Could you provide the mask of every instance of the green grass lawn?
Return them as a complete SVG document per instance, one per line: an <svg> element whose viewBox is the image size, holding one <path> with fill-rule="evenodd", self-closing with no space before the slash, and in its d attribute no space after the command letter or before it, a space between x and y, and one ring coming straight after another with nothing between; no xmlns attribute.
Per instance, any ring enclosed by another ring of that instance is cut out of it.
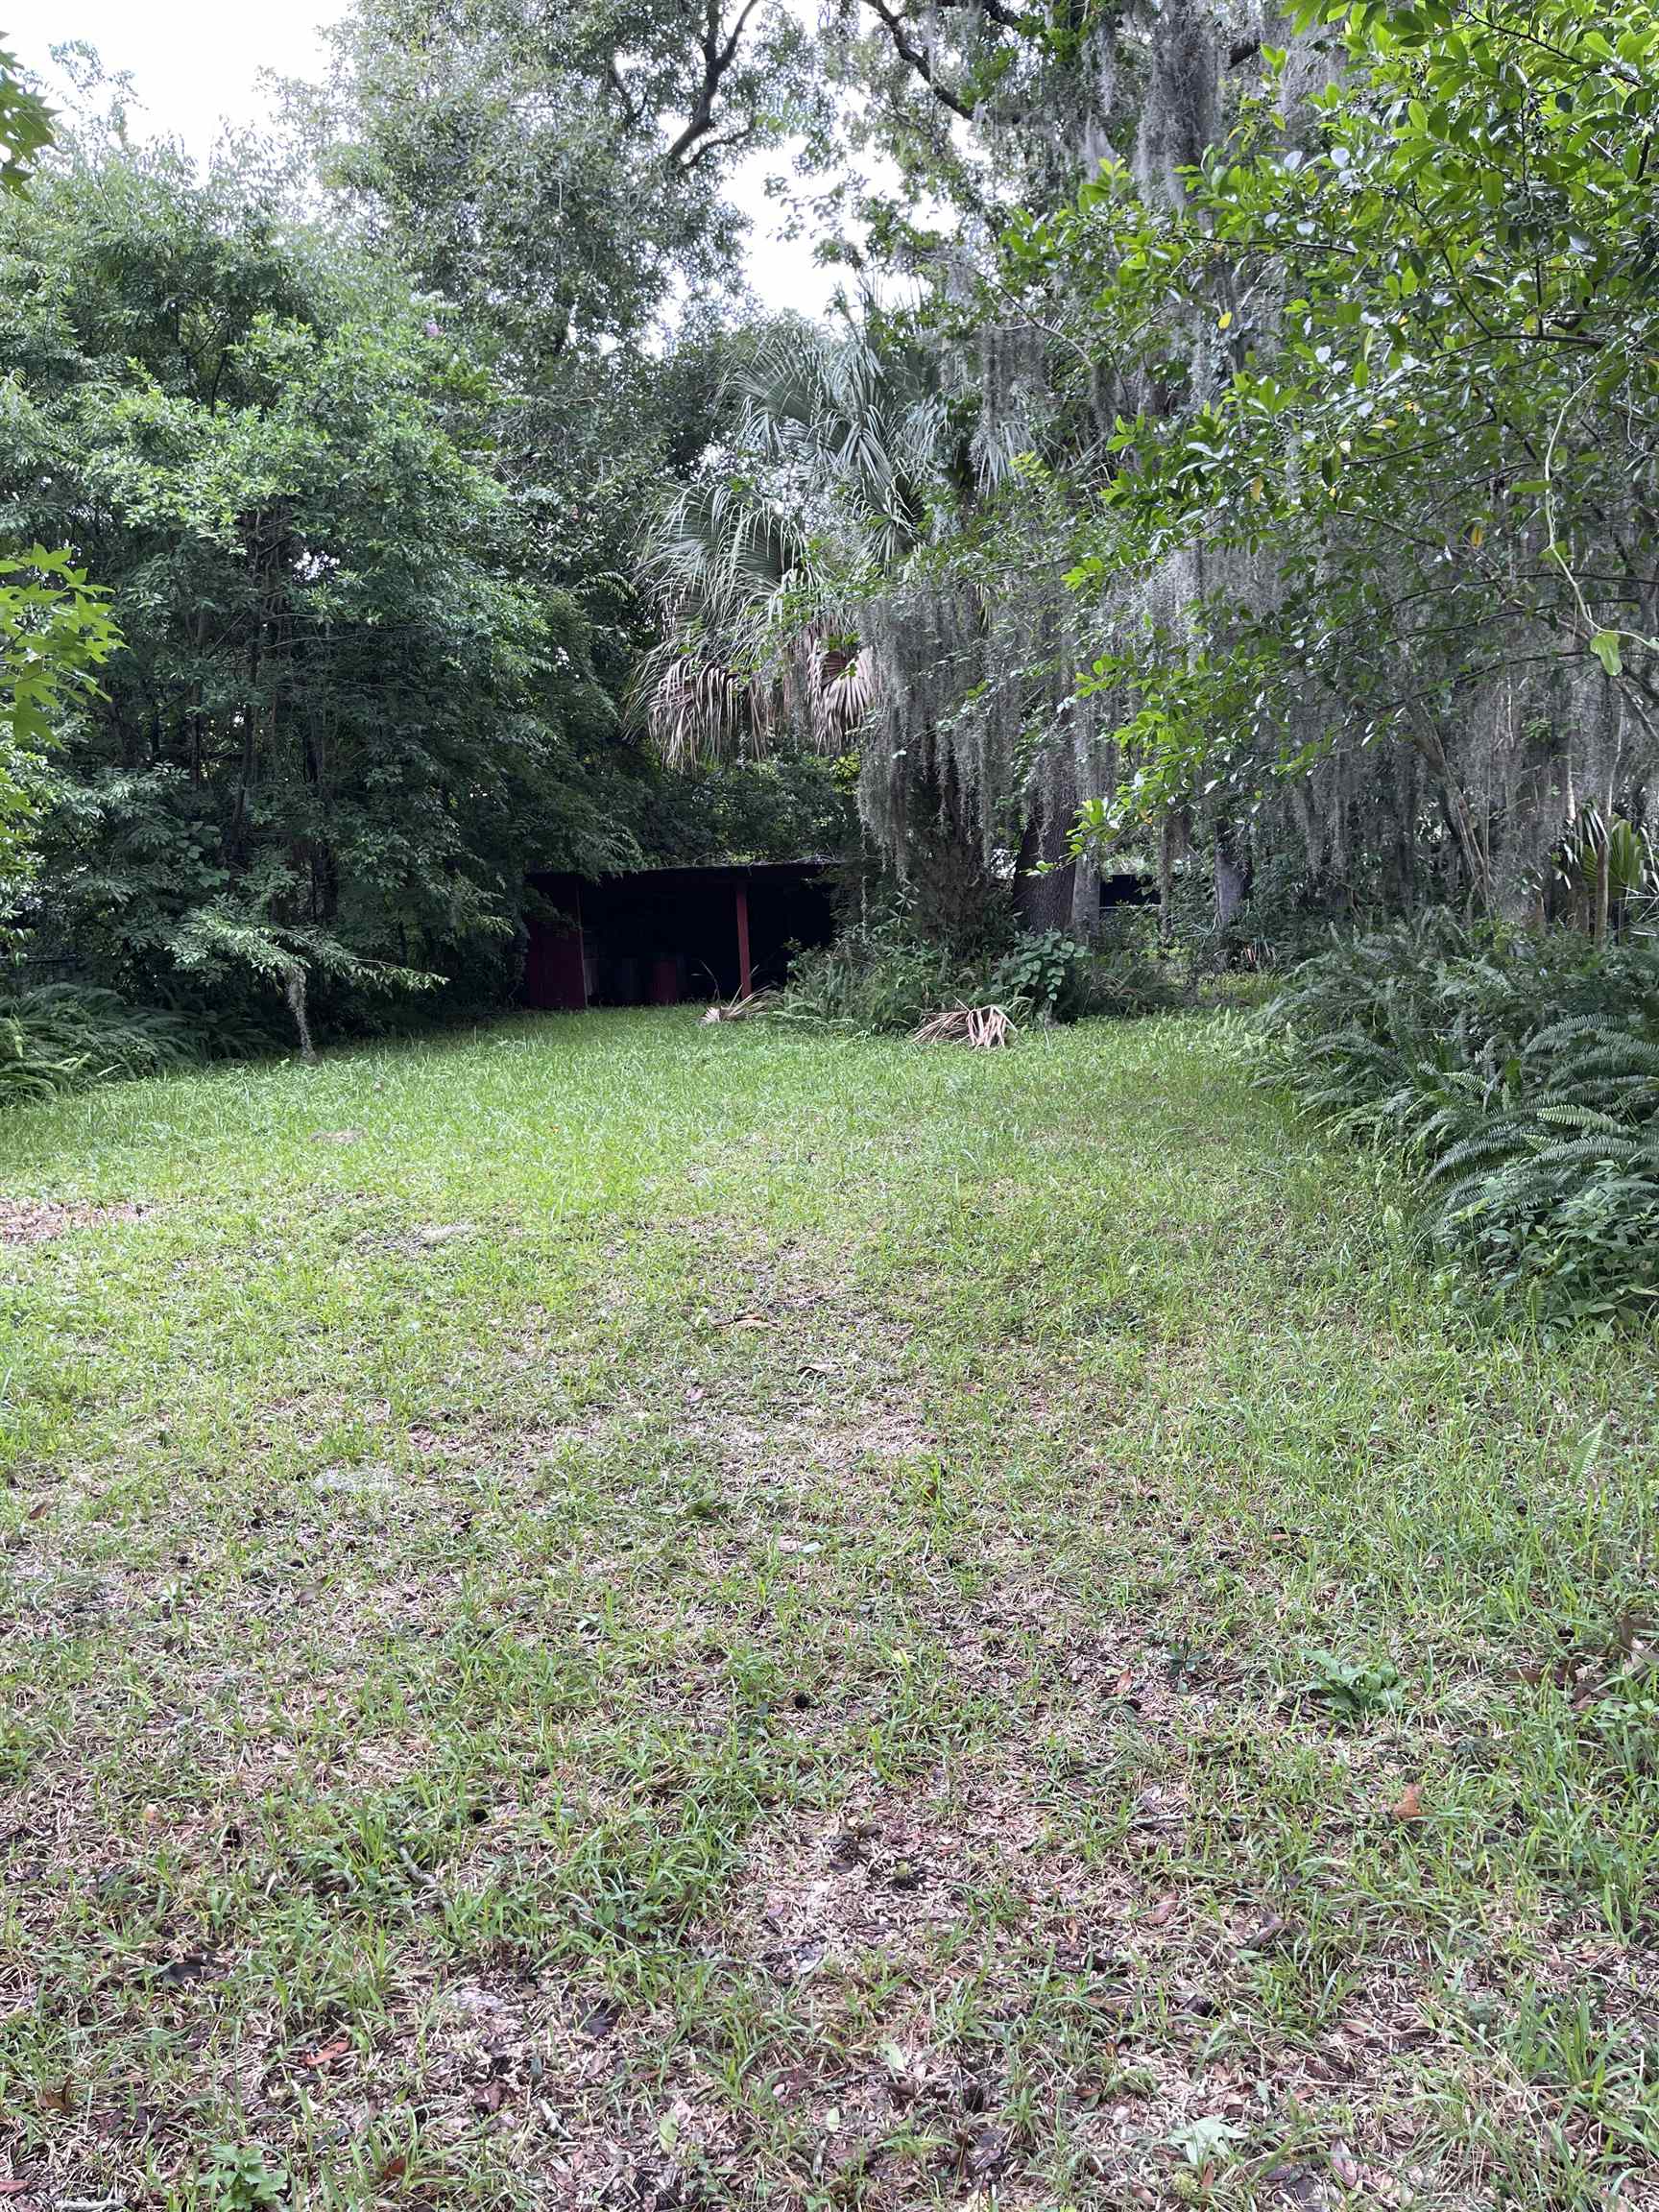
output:
<svg viewBox="0 0 1659 2212"><path fill-rule="evenodd" d="M597 1015L504 1025L470 1038L114 1088L9 1119L0 1155L16 1239L6 1249L0 1512L5 1694L0 1703L0 2202L9 2205L950 2205L1650 2206L1659 2201L1659 1705L1652 1664L1659 1376L1650 1342L1536 1344L1461 1319L1420 1268L1367 1162L1324 1151L1247 1085L1204 1020L1090 1025L991 1055L699 1024L688 1015Z"/></svg>

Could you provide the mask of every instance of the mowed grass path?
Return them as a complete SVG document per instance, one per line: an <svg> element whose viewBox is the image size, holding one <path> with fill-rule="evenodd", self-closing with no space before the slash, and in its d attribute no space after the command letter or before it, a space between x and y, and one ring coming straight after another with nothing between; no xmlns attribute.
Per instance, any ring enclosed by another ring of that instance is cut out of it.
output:
<svg viewBox="0 0 1659 2212"><path fill-rule="evenodd" d="M1323 1152L1244 1080L1204 1022L1085 1026L990 1056L614 1014L504 1025L468 1039L107 1090L4 1124L0 1189L100 1212L3 1254L0 2185L6 2204L581 2206L1654 2205L1659 2199L1659 1715L1651 1661L1659 1426L1651 1343L1531 1344L1460 1320L1416 1265L1363 1162Z"/></svg>

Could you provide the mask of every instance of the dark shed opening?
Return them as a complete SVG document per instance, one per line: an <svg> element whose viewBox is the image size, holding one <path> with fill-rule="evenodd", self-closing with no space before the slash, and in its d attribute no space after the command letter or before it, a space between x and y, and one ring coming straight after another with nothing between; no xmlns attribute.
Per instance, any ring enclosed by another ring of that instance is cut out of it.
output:
<svg viewBox="0 0 1659 2212"><path fill-rule="evenodd" d="M544 1009L578 1009L590 1005L631 1005L733 997L784 981L790 947L823 946L834 932L832 900L823 862L805 861L634 871L588 882L569 875L542 874L529 879L550 912L530 917L522 997L527 1005Z"/></svg>

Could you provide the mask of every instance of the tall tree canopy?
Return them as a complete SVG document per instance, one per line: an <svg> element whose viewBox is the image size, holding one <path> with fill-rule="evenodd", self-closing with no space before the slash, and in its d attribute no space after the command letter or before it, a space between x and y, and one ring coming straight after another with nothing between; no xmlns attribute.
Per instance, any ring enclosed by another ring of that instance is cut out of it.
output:
<svg viewBox="0 0 1659 2212"><path fill-rule="evenodd" d="M805 537L836 582L833 627L866 657L863 812L902 866L913 842L917 771L993 869L1054 858L1081 806L1086 858L1125 843L1157 851L1165 886L1188 848L1210 854L1223 909L1241 894L1253 853L1272 854L1321 894L1407 903L1425 891L1516 908L1537 903L1553 850L1594 794L1598 820L1649 811L1654 748L1650 152L1655 94L1652 10L1629 10L1613 34L1588 0L1310 9L1276 49L1250 8L1025 12L869 3L841 12L841 66L863 74L864 130L902 163L902 207L932 192L935 220L877 219L871 251L921 277L904 341L928 352L945 421L923 531L902 558L878 558L886 525L875 517L854 547L810 521L839 466L768 468L745 450L724 460L727 523L755 539L755 497ZM1071 885L1070 919L1088 926L1088 874Z"/></svg>
<svg viewBox="0 0 1659 2212"><path fill-rule="evenodd" d="M656 631L639 575L641 520L693 470L731 410L727 372L743 353L742 216L727 190L735 164L793 143L821 148L831 115L814 43L797 9L781 0L657 0L624 9L608 0L551 7L541 0L358 0L334 35L337 63L326 87L291 95L309 158L328 191L330 212L420 286L428 319L490 367L495 392L488 411L492 467L510 493L524 562L550 585L567 592L589 620L595 672L620 706ZM686 850L641 757L630 760L653 848L678 857ZM688 825L703 812L682 786Z"/></svg>
<svg viewBox="0 0 1659 2212"><path fill-rule="evenodd" d="M735 289L742 223L721 189L733 159L824 122L807 36L795 11L768 0L359 0L335 36L337 69L325 95L305 105L324 172L381 241L493 340L516 388L535 388L567 353L640 340L674 292Z"/></svg>
<svg viewBox="0 0 1659 2212"><path fill-rule="evenodd" d="M0 47L0 189L14 192L22 188L40 151L51 142L51 116L42 99L22 79L15 57Z"/></svg>
<svg viewBox="0 0 1659 2212"><path fill-rule="evenodd" d="M1330 0L1283 29L1248 0L1016 8L996 0L843 0L814 32L784 0L354 0L327 86L289 96L305 167L284 180L263 156L196 180L179 156L85 132L0 223L0 496L12 550L65 546L79 575L108 582L126 646L90 698L98 637L60 690L40 688L46 569L9 582L11 639L28 637L37 736L62 732L36 924L135 990L235 972L253 992L510 974L527 871L706 853L715 833L816 843L853 779L812 758L857 752L857 806L874 851L951 935L1013 895L1027 923L1091 932L1108 854L1155 863L1164 892L1200 857L1223 922L1269 858L1300 900L1535 909L1553 854L1650 819L1659 703L1651 156L1659 35L1647 0L1608 31L1588 0ZM830 328L755 316L740 282L734 164L784 149L841 164L835 200L859 220L824 247L860 265L866 295ZM37 152L27 111L1 140L15 162Z"/></svg>
<svg viewBox="0 0 1659 2212"><path fill-rule="evenodd" d="M1133 360L1161 399L1118 424L1102 513L1087 524L1077 585L1103 605L1130 572L1150 579L1172 565L1191 582L1175 622L1118 637L1110 670L1142 697L1133 741L1141 794L1166 804L1207 784L1252 805L1266 780L1292 803L1311 864L1340 871L1368 844L1407 885L1423 854L1422 820L1439 817L1447 877L1483 906L1535 898L1541 861L1585 800L1640 805L1658 756L1654 317L1659 303L1650 218L1659 16L1627 10L1615 46L1590 5L1477 3L1323 12L1341 32L1336 81L1302 108L1296 144L1283 131L1290 55L1276 53L1234 133L1189 177L1186 204L1160 207L1113 172L1015 250L1030 275L1078 302L1073 342L1105 357Z"/></svg>
<svg viewBox="0 0 1659 2212"><path fill-rule="evenodd" d="M45 780L45 762L64 717L94 684L95 672L118 643L102 593L65 550L21 544L0 560L0 932L8 934L15 902L36 860L33 836ZM36 158L52 141L51 116L42 100L21 81L13 57L0 49L0 194L21 195Z"/></svg>
<svg viewBox="0 0 1659 2212"><path fill-rule="evenodd" d="M293 96L304 140L337 213L429 294L428 314L490 363L500 395L493 424L498 469L510 482L549 570L605 614L625 621L634 610L603 585L632 566L640 503L653 497L663 471L689 467L709 439L720 379L723 312L739 296L743 221L724 190L733 161L824 122L808 39L795 12L778 0L655 0L623 9L613 0L359 0L334 35L337 65L325 89Z"/></svg>
<svg viewBox="0 0 1659 2212"><path fill-rule="evenodd" d="M632 851L599 782L614 715L589 667L585 626L565 598L522 577L508 497L487 464L488 376L427 321L394 273L280 227L271 205L226 165L199 184L176 155L105 147L55 174L0 221L0 349L7 361L0 505L8 536L67 544L110 589L127 647L105 670L106 697L77 718L59 762L60 789L42 830L50 887L39 930L139 993L167 993L192 974L296 990L316 974L364 985L422 972L487 974L509 948L525 864L594 866Z"/></svg>

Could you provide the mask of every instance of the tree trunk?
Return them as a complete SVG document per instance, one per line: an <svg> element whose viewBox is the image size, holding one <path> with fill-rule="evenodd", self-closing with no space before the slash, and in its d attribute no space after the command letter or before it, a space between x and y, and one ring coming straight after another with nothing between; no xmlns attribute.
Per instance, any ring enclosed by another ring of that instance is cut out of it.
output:
<svg viewBox="0 0 1659 2212"><path fill-rule="evenodd" d="M1100 896L1101 880L1099 869L1091 858L1083 856L1073 864L1070 933L1075 942L1084 946L1093 946L1098 938L1100 923Z"/></svg>
<svg viewBox="0 0 1659 2212"><path fill-rule="evenodd" d="M1429 716L1415 716L1417 734L1413 739L1440 784L1442 805L1464 868L1471 896L1481 913L1489 914L1494 906L1490 861L1464 789L1450 763L1437 730Z"/></svg>
<svg viewBox="0 0 1659 2212"><path fill-rule="evenodd" d="M1070 932L1073 925L1077 866L1069 848L1078 804L1075 763L1069 741L1045 759L1030 787L1028 811L1018 853L1014 898L1016 911L1022 928L1035 934L1052 930Z"/></svg>
<svg viewBox="0 0 1659 2212"><path fill-rule="evenodd" d="M1166 809L1161 818L1158 877L1161 941L1166 945L1170 943L1173 931L1173 887L1176 861L1185 848L1182 824L1174 810Z"/></svg>
<svg viewBox="0 0 1659 2212"><path fill-rule="evenodd" d="M1035 934L1053 929L1070 932L1073 922L1077 865L1067 853L1070 826L1034 812L1026 825L1019 849L1014 894L1015 907L1022 928ZM1036 872L1046 862L1045 872Z"/></svg>
<svg viewBox="0 0 1659 2212"><path fill-rule="evenodd" d="M296 1023L301 1060L304 1065L314 1065L317 1057L308 1022L306 999L306 977L302 968L297 965L288 972L285 981L285 995L290 1012Z"/></svg>
<svg viewBox="0 0 1659 2212"><path fill-rule="evenodd" d="M1225 932L1247 902L1251 886L1251 871L1247 846L1231 826L1224 826L1216 830L1214 849L1215 915L1217 930Z"/></svg>

